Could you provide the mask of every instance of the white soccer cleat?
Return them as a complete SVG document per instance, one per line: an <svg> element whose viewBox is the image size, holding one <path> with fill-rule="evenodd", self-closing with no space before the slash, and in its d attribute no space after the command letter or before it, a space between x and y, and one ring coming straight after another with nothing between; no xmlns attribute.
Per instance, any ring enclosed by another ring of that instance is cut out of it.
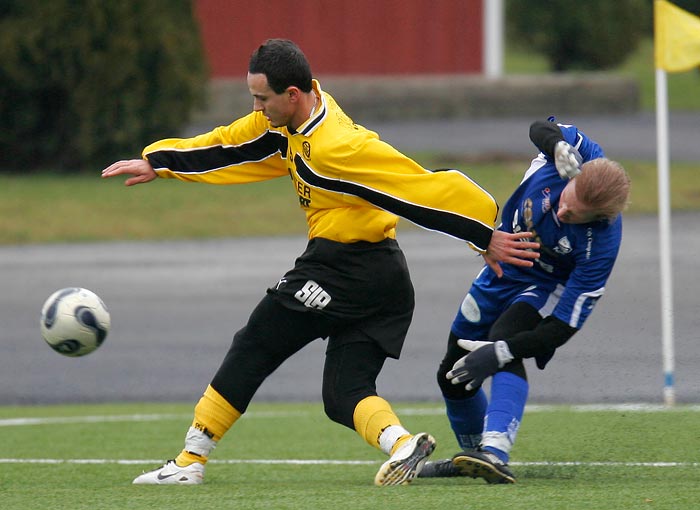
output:
<svg viewBox="0 0 700 510"><path fill-rule="evenodd" d="M435 440L429 433L420 433L415 435L401 446L380 468L375 477L374 481L377 486L400 485L406 484L419 474L425 462L435 448Z"/></svg>
<svg viewBox="0 0 700 510"><path fill-rule="evenodd" d="M179 485L193 485L202 484L205 466L196 462L184 467L178 466L174 460L169 460L162 466L149 472L145 472L134 479L132 484L141 484L156 485L160 484Z"/></svg>

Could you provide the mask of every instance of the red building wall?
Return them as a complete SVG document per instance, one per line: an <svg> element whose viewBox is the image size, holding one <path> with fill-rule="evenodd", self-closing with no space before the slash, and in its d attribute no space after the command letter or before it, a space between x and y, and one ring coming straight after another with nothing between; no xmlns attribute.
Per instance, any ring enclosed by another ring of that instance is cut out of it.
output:
<svg viewBox="0 0 700 510"><path fill-rule="evenodd" d="M480 73L482 69L482 0L226 0L195 0L196 14L200 21L203 40L212 78L244 78L249 57L256 47L267 38L286 38L294 40L302 49L310 61L314 75L336 75L459 74Z"/></svg>

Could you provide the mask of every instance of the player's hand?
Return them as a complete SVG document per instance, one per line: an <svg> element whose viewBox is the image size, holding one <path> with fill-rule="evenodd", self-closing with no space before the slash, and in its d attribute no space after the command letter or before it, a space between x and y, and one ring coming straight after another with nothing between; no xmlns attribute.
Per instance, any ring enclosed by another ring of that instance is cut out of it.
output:
<svg viewBox="0 0 700 510"><path fill-rule="evenodd" d="M580 168L583 160L578 150L565 141L561 141L557 142L554 148L554 156L555 166L559 174L562 179L570 179L579 174L581 170Z"/></svg>
<svg viewBox="0 0 700 510"><path fill-rule="evenodd" d="M483 256L486 263L496 274L499 278L503 276L503 271L498 262L525 267L532 267L535 259L539 258L539 252L535 251L539 249L539 243L526 240L533 237L532 232L507 233L500 230L495 230L490 241L486 251Z"/></svg>
<svg viewBox="0 0 700 510"><path fill-rule="evenodd" d="M157 175L149 162L143 159L134 159L130 160L122 160L114 163L103 170L101 174L102 178L106 178L124 174L133 176L125 180L125 185L129 186L137 184L149 182L155 179Z"/></svg>
<svg viewBox="0 0 700 510"><path fill-rule="evenodd" d="M469 391L480 387L487 378L493 375L514 359L505 341L501 340L494 342L459 339L457 344L470 353L463 357L454 364L452 370L445 376L454 384L467 383L465 388Z"/></svg>

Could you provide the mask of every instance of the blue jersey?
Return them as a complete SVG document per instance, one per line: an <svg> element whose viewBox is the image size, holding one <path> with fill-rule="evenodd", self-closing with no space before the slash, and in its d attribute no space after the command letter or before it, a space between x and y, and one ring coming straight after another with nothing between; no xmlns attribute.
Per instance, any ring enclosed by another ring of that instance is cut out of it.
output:
<svg viewBox="0 0 700 510"><path fill-rule="evenodd" d="M502 210L500 230L514 233L528 231L534 234L533 240L540 243L540 257L531 269L503 263L504 276L500 279L486 266L474 282L457 315L452 328L453 332L462 338L482 339L487 337L489 327L507 307L516 302L526 302L538 309L543 317L551 315L574 328L580 329L604 291L620 247L622 232L622 216L610 223L604 220L583 224L560 223L556 214L561 192L569 181L559 177L553 159L541 152L532 162L519 186L507 201ZM600 146L575 127L559 124L562 134L567 142L578 149L584 162L605 156Z"/></svg>

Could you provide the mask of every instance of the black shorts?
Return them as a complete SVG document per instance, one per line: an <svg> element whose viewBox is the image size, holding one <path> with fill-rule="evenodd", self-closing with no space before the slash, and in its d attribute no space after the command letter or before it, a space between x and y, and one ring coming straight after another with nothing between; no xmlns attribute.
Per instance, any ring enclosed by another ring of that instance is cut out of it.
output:
<svg viewBox="0 0 700 510"><path fill-rule="evenodd" d="M326 316L342 329L349 328L357 330L373 340L391 357L398 359L413 315L414 305L414 292L405 258L396 240L389 239L376 243L365 242L341 243L321 238L315 238L309 241L306 251L296 260L294 267L273 287L267 291L287 308ZM358 341L351 335L340 335L338 341Z"/></svg>

